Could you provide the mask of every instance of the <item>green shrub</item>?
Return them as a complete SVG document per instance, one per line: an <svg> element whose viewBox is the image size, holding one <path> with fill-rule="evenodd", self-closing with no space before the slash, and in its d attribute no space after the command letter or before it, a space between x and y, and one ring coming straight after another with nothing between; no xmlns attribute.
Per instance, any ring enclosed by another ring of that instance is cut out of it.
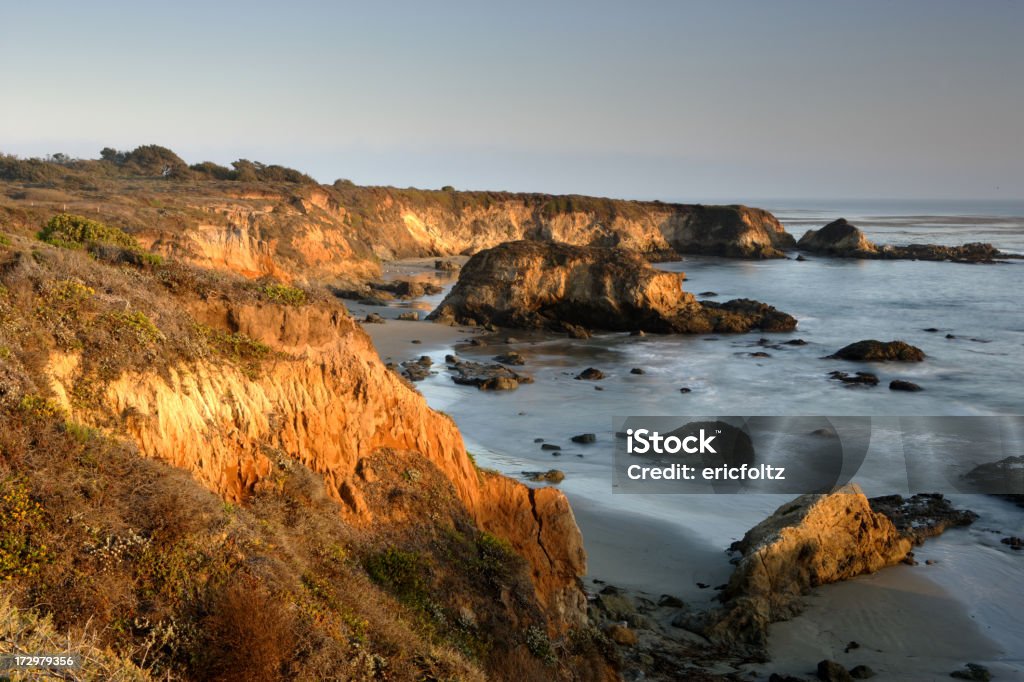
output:
<svg viewBox="0 0 1024 682"><path fill-rule="evenodd" d="M6 477L0 481L0 580L8 580L16 576L33 574L51 558L46 546L35 542L33 536L43 524L44 516L42 505L31 497L27 484L19 478Z"/></svg>
<svg viewBox="0 0 1024 682"><path fill-rule="evenodd" d="M51 218L39 235L40 239L53 245L73 249L79 249L91 244L108 244L136 250L140 248L134 238L117 228L108 226L103 223L80 216L66 213L62 213Z"/></svg>
<svg viewBox="0 0 1024 682"><path fill-rule="evenodd" d="M111 315L112 320L124 331L132 336L140 343L148 346L165 338L161 332L147 315L141 311L115 313Z"/></svg>
<svg viewBox="0 0 1024 682"><path fill-rule="evenodd" d="M263 295L270 301L286 305L301 306L307 302L307 294L303 289L279 283L266 284L262 289Z"/></svg>
<svg viewBox="0 0 1024 682"><path fill-rule="evenodd" d="M429 602L427 585L424 575L426 571L425 563L418 553L390 548L368 558L365 563L365 569L372 580L387 589L406 605L417 608L424 608Z"/></svg>
<svg viewBox="0 0 1024 682"><path fill-rule="evenodd" d="M10 246L12 242L9 236L5 234L0 233L0 246Z"/></svg>

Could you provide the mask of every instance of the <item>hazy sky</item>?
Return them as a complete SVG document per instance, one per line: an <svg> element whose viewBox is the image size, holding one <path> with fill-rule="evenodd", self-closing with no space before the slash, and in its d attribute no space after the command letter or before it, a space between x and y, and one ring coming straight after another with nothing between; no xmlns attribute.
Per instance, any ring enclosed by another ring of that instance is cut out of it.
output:
<svg viewBox="0 0 1024 682"><path fill-rule="evenodd" d="M1004 0L609 2L467 2L415 1L67 2L0 0L0 150L24 156L61 152L93 158L103 146L129 148L151 142L171 147L189 162L246 158L294 166L328 182L343 176L362 184L572 192L645 198L745 200L768 197L875 197L1024 198L1024 2Z"/></svg>

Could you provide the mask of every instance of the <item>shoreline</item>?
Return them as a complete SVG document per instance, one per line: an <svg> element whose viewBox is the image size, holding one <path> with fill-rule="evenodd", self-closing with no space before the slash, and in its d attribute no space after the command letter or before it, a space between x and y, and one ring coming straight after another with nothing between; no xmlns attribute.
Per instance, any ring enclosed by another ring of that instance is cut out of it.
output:
<svg viewBox="0 0 1024 682"><path fill-rule="evenodd" d="M1024 673L1024 662L1006 658L1010 653L983 630L969 604L952 590L948 580L941 583L929 576L923 564L915 568L899 566L853 580L816 588L808 597L806 610L794 619L770 626L769 650L772 660L764 664L745 664L735 668L767 677L772 671L805 676L822 658L831 658L847 665L868 664L879 674L875 679L932 679L945 676L968 661L986 664L996 675ZM711 539L704 533L653 515L623 510L622 504L602 504L598 495L575 492L572 476L560 487L566 493L584 537L589 562L584 586L592 596L607 584L655 600L666 593L696 608L712 607L716 587L727 581L732 569L725 550L733 538ZM454 353L454 345L481 332L477 329L389 319L385 325L364 325L384 362L399 362L426 354ZM476 455L483 466L492 466L520 481L519 469L537 466L486 446ZM968 531L952 531L918 549L919 557L947 554L949 545L974 544L960 535ZM351 304L354 316L375 312L391 318L418 302L399 302L386 308ZM857 641L862 647L848 653L843 650L849 641ZM415 267L402 269L402 276L415 274ZM452 387L457 392L475 391L468 387ZM563 457L556 465L574 464ZM445 406L430 401L435 410ZM473 439L464 433L468 445Z"/></svg>

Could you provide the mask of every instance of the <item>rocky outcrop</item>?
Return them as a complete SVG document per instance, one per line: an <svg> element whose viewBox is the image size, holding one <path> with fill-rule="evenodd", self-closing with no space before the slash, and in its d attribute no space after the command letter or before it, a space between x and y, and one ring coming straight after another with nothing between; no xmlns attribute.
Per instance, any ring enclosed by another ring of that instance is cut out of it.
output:
<svg viewBox="0 0 1024 682"><path fill-rule="evenodd" d="M922 350L905 342L898 340L883 342L871 339L855 342L844 347L826 358L831 359L836 359L865 362L876 361L922 362L926 356Z"/></svg>
<svg viewBox="0 0 1024 682"><path fill-rule="evenodd" d="M766 641L767 626L772 622L792 617L802 609L802 596L815 586L840 581L903 561L912 545L911 540L903 536L886 516L874 511L858 486L850 484L827 494L804 495L780 507L770 517L753 528L732 548L742 556L722 596L725 606L705 632L712 640L763 647Z"/></svg>
<svg viewBox="0 0 1024 682"><path fill-rule="evenodd" d="M743 298L719 304L699 300L682 289L683 275L655 269L636 253L618 248L583 247L554 242L519 241L506 243L476 254L463 266L457 284L428 319L449 323L563 330L566 323L592 329L670 333L743 332L758 329L765 331L787 331L796 328L796 319L765 304Z"/></svg>
<svg viewBox="0 0 1024 682"><path fill-rule="evenodd" d="M685 211L676 210L661 231L672 250L682 254L698 254L750 258L774 258L785 257L784 250L794 248L795 240L771 213L760 209L737 205L723 206L696 205Z"/></svg>
<svg viewBox="0 0 1024 682"><path fill-rule="evenodd" d="M842 217L817 230L808 230L797 243L797 248L814 253L833 256L851 258L946 261L966 263L994 263L998 257L1008 257L989 243L969 243L958 246L948 246L933 244L889 245L879 246L870 241L861 230Z"/></svg>
<svg viewBox="0 0 1024 682"><path fill-rule="evenodd" d="M837 256L866 258L876 256L879 248L871 242L861 230L849 223L842 217L817 230L809 230L797 241L797 248L814 253Z"/></svg>

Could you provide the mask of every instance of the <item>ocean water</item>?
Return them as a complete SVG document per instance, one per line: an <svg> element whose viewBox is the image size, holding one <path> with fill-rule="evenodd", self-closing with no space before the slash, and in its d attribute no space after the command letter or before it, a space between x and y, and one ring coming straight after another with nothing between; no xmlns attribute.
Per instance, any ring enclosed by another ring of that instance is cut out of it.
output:
<svg viewBox="0 0 1024 682"><path fill-rule="evenodd" d="M808 260L745 261L694 256L657 266L687 273L686 290L720 301L743 296L768 302L800 320L795 333L635 337L605 332L585 341L515 330L516 344L455 348L463 358L481 361L512 348L527 356L525 370L536 382L508 393L488 393L454 385L444 370L417 385L432 406L453 416L479 463L520 479L523 471L559 468L567 474L561 486L574 505L590 556L590 575L626 586L677 594L698 604L714 595L695 583L723 584L731 571L724 549L790 497L775 495L653 495L616 493L611 480L615 417L632 415L697 416L730 415L871 416L876 434L864 466L854 478L869 495L919 492L908 479L904 455L896 433L899 416L1016 415L1024 414L1024 261L985 265L905 261L859 261L810 256ZM925 554L943 559L927 573L913 573L910 580L931 580L949 590L1010 660L1020 660L1024 647L1024 614L1017 608L1024 561L997 542L1004 535L1024 535L1024 512L1001 500L979 495L956 495L954 499L983 517L970 530L955 530L927 544ZM1007 252L1024 253L1024 203L940 202L787 202L766 205L796 237L841 216L857 224L877 243L961 243L984 240ZM923 349L928 357L923 363L849 363L823 358L850 342L868 338L904 340ZM848 387L827 377L831 370L876 372L882 381L876 388ZM415 346L409 357L425 353L441 364L452 344ZM910 380L925 389L918 393L893 392L886 387L895 378ZM608 377L600 383L574 380L576 373L592 365ZM582 446L569 442L572 435L585 432L597 433L597 444ZM762 336L773 344L799 337L808 345L761 348ZM540 449L534 438L563 446L558 457ZM438 304L443 294L415 303L425 309ZM768 351L767 359L749 356L753 351Z"/></svg>

